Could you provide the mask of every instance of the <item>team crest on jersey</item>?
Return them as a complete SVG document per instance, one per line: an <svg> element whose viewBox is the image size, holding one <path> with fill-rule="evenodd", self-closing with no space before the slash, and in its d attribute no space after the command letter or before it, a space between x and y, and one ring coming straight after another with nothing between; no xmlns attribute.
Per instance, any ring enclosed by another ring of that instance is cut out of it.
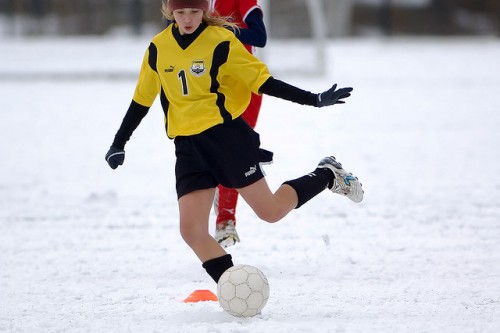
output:
<svg viewBox="0 0 500 333"><path fill-rule="evenodd" d="M196 76L200 76L206 73L206 69L204 60L193 60L190 70L191 73Z"/></svg>

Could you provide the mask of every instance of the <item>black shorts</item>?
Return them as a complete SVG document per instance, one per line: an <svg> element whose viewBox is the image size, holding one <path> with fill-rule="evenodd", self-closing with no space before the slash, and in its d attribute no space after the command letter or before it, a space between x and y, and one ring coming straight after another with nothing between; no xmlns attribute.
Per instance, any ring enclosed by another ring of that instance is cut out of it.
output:
<svg viewBox="0 0 500 333"><path fill-rule="evenodd" d="M264 174L261 168L261 163L270 163L272 159L272 153L260 148L259 134L252 129L243 119L237 119L213 127L199 134L191 136L179 136L174 139L176 159L175 171L176 175L176 187L178 199L186 194L197 190L213 188L220 184L229 188L241 188L249 185L263 178Z"/></svg>

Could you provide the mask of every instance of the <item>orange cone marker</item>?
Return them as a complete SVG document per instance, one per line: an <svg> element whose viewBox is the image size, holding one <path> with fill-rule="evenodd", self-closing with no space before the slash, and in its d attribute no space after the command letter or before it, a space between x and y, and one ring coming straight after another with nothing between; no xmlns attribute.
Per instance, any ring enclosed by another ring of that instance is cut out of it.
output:
<svg viewBox="0 0 500 333"><path fill-rule="evenodd" d="M198 302L203 301L218 301L217 297L214 293L209 290L196 290L190 294L183 302L186 303Z"/></svg>

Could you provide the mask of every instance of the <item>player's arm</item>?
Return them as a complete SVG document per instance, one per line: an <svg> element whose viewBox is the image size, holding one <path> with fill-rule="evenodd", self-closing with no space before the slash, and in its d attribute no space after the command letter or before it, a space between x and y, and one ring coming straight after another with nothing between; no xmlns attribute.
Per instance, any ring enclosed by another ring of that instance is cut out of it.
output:
<svg viewBox="0 0 500 333"><path fill-rule="evenodd" d="M132 101L122 121L121 125L116 134L113 141L112 146L119 149L124 149L126 143L130 138L132 134L139 125L142 120L147 114L149 110L149 107L143 106L133 100Z"/></svg>
<svg viewBox="0 0 500 333"><path fill-rule="evenodd" d="M124 148L126 143L130 138L132 134L149 111L149 107L143 106L132 100L120 127L115 136L112 144L105 156L105 158L111 168L114 169L123 164L125 157L125 153Z"/></svg>
<svg viewBox="0 0 500 333"><path fill-rule="evenodd" d="M321 107L336 104L341 104L345 102L342 99L349 97L352 90L352 88L344 88L336 89L337 85L333 85L329 90L319 94L309 92L274 78L271 77L263 83L259 89L259 92L264 94L269 95L290 101L304 105L308 105L317 107Z"/></svg>
<svg viewBox="0 0 500 333"><path fill-rule="evenodd" d="M112 144L105 156L106 161L112 169L116 169L118 166L123 164L125 157L125 153L124 149L125 145L142 120L147 114L157 95L160 88L159 79L156 70L156 57L157 53L155 45L152 42L144 56L139 78L132 101L115 136Z"/></svg>
<svg viewBox="0 0 500 333"><path fill-rule="evenodd" d="M241 28L236 31L236 35L239 40L244 44L250 45L258 47L265 47L267 40L267 34L265 26L263 20L263 14L259 8L254 8L247 16L244 20L247 26L245 29Z"/></svg>
<svg viewBox="0 0 500 333"><path fill-rule="evenodd" d="M231 59L227 61L228 65L228 71L247 85L252 92L256 93L269 95L301 104L319 107L344 103L343 99L349 97L353 88L342 88L338 89L336 84L326 91L319 94L309 92L274 78L270 74L267 66L246 50L240 42L232 42L229 45L230 49L229 56ZM236 41L236 37L233 35L232 39Z"/></svg>

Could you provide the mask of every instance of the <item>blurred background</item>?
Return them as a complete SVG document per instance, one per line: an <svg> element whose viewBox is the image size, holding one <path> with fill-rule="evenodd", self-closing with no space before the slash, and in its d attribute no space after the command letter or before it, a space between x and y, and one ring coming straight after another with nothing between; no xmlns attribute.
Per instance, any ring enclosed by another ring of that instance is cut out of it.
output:
<svg viewBox="0 0 500 333"><path fill-rule="evenodd" d="M313 36L317 30L328 38L355 36L429 35L442 35L446 36L463 35L470 36L487 35L500 36L500 0L273 0L259 1L264 8L270 37L282 39L291 38L305 38ZM91 35L142 35L161 30L165 23L162 19L160 11L161 0L0 0L0 37Z"/></svg>

